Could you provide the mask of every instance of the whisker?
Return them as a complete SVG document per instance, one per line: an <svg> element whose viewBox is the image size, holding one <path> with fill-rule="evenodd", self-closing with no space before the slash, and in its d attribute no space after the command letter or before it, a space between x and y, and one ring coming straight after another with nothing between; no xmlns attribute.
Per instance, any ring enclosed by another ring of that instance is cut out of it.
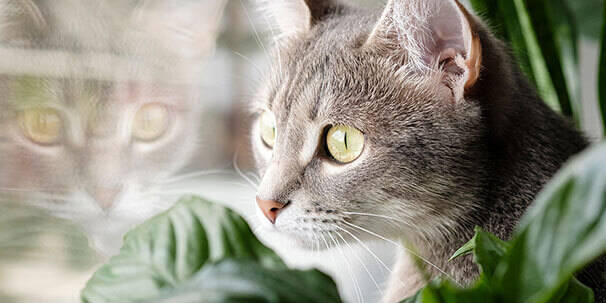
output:
<svg viewBox="0 0 606 303"><path fill-rule="evenodd" d="M266 22L269 26L268 26L272 37L273 37L274 48L276 52L278 58L278 62L279 74L283 74L282 63L280 51L280 49L278 46L278 39L273 27L267 17L267 14L262 14Z"/></svg>
<svg viewBox="0 0 606 303"><path fill-rule="evenodd" d="M358 283L357 279L352 267L347 258L343 250L338 243L330 233L329 231L327 234L335 245L335 248L338 249L342 256L347 266L351 276L354 286L354 291L356 295L357 301L360 303L362 300L362 296L359 284Z"/></svg>
<svg viewBox="0 0 606 303"><path fill-rule="evenodd" d="M235 152L233 160L233 164L236 171L240 176L250 184L252 189L255 189L259 186L256 184L242 172L239 167L237 163L238 158L240 149L240 147L239 145Z"/></svg>
<svg viewBox="0 0 606 303"><path fill-rule="evenodd" d="M351 246L339 232L335 232L337 236L338 236L342 239L343 243L345 243L352 252L352 253L356 259L357 259L369 276L379 292L380 292L382 298L384 296L382 289L377 282L374 277L369 270L366 265L354 250ZM339 228L341 228L336 225L332 225L335 227Z"/></svg>
<svg viewBox="0 0 606 303"><path fill-rule="evenodd" d="M346 224L355 228L363 231L390 243L401 249L404 249L412 255L421 260L427 264L431 266L458 285L462 287L453 277L448 274L443 270L436 265L431 262L410 249L405 247L402 245L384 237L373 232L358 226L345 221L341 221Z"/></svg>
<svg viewBox="0 0 606 303"><path fill-rule="evenodd" d="M370 213L352 212L342 212L343 214L352 215L369 216L373 217L377 217L386 219L393 220L406 225L410 226L410 223L407 222L398 218L384 215L374 214Z"/></svg>
<svg viewBox="0 0 606 303"><path fill-rule="evenodd" d="M328 254L332 262L332 264L337 264L337 262L336 258L334 254L334 250L331 250L331 246L329 245L327 241L324 233L317 233L318 237L323 241Z"/></svg>
<svg viewBox="0 0 606 303"><path fill-rule="evenodd" d="M261 74L263 73L261 68L251 60L251 59L237 51L232 51L233 53L243 59L247 62L254 68L257 73Z"/></svg>
<svg viewBox="0 0 606 303"><path fill-rule="evenodd" d="M353 238L364 248L373 256L382 267L390 273L392 273L392 270L366 245L357 237L350 232L345 229L344 229L337 225L334 226L345 232Z"/></svg>
<svg viewBox="0 0 606 303"><path fill-rule="evenodd" d="M316 252L315 248L316 250L316 245L317 235L315 233L311 233L311 235L313 238L311 241L311 247L312 253L315 253ZM318 252L320 248L318 245ZM319 245L319 242L318 243Z"/></svg>
<svg viewBox="0 0 606 303"><path fill-rule="evenodd" d="M260 183L261 181L261 180L260 176L259 176L253 172L249 172L248 175L252 178L253 178L258 182L256 183Z"/></svg>
<svg viewBox="0 0 606 303"><path fill-rule="evenodd" d="M387 222L399 228L400 227L402 227L396 223L401 223L405 226L409 228L413 229L419 232L419 236L420 235L425 239L427 239L424 232L416 226L408 222L396 217L384 215L370 213L354 212L342 212L343 214L352 215L365 216L383 218L383 219L387 219Z"/></svg>
<svg viewBox="0 0 606 303"><path fill-rule="evenodd" d="M260 48L263 50L264 54L265 55L268 62L271 61L267 50L265 46L262 42L259 34L250 15L246 6L242 0L240 0L240 3L246 16L253 31L255 39Z"/></svg>

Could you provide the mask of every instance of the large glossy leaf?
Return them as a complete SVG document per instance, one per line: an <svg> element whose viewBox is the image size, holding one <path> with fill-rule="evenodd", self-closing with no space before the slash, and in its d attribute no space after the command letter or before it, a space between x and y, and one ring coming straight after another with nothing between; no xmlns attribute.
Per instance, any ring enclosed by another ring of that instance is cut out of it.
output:
<svg viewBox="0 0 606 303"><path fill-rule="evenodd" d="M484 303L499 302L493 294L488 286L480 281L476 286L466 289L462 289L452 284L451 282L446 281L444 282L436 282L432 283L420 291L414 296L402 301L401 303Z"/></svg>
<svg viewBox="0 0 606 303"><path fill-rule="evenodd" d="M340 298L333 281L326 275L316 270L303 271L284 269L270 270L254 262L228 259L214 264L209 264L187 282L166 290L155 299L147 301L145 303L163 303L176 302L180 303L233 302L289 302L296 303L319 302L340 302Z"/></svg>
<svg viewBox="0 0 606 303"><path fill-rule="evenodd" d="M561 171L539 196L532 207L523 218L518 227L512 247L506 259L497 270L500 276L497 285L507 302L551 302L561 294L561 288L567 286L573 274L606 251L606 142L583 154Z"/></svg>
<svg viewBox="0 0 606 303"><path fill-rule="evenodd" d="M189 294L205 298L203 302L231 302L242 295L251 295L251 302L275 302L276 297L281 302L300 302L301 293L314 288L322 302L339 302L335 284L326 276L316 271L289 271L279 257L257 240L244 220L232 211L218 205L193 197L183 199L167 212L151 219L128 233L125 238L125 243L118 255L113 257L94 274L82 292L83 302L150 302L175 297L186 298ZM272 290L272 283L276 283L278 278L293 287L288 294L276 284ZM199 290L192 294L191 290ZM266 293L258 293L262 289Z"/></svg>

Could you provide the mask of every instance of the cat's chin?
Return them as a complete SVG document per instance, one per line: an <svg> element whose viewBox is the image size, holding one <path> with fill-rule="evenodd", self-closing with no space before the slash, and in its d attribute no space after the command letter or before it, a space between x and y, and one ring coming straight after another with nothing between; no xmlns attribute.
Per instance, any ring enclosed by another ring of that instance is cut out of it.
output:
<svg viewBox="0 0 606 303"><path fill-rule="evenodd" d="M302 250L309 251L317 252L326 250L335 247L330 237L325 233L323 237L319 234L300 233L293 231L279 231L275 229L269 233L269 236L279 242L281 242L287 246ZM336 235L332 235L333 239L337 237Z"/></svg>
<svg viewBox="0 0 606 303"><path fill-rule="evenodd" d="M299 228L291 228L267 223L264 217L260 221L260 225L255 233L261 238L279 247L289 247L309 251L322 251L336 246L335 241L340 244L342 243L342 239L340 235L336 235L329 230L317 231L312 233L308 230L306 231Z"/></svg>
<svg viewBox="0 0 606 303"><path fill-rule="evenodd" d="M342 243L339 238L337 245L333 241L338 239L337 235L331 234L331 236L327 235L330 233L326 232L327 233L312 235L300 236L292 237L294 245L296 245L299 249L311 251L315 252L319 252L323 251L337 247L341 247Z"/></svg>
<svg viewBox="0 0 606 303"><path fill-rule="evenodd" d="M80 222L80 226L89 239L89 246L102 256L108 257L118 253L122 245L122 239L125 233L133 227L137 221L131 220L124 220L114 219L107 217L97 217L96 220L90 220L89 222L85 223Z"/></svg>
<svg viewBox="0 0 606 303"><path fill-rule="evenodd" d="M95 250L98 253L104 257L109 257L118 253L122 245L122 238L119 234L117 238L116 235L111 236L103 235L89 235L89 246Z"/></svg>

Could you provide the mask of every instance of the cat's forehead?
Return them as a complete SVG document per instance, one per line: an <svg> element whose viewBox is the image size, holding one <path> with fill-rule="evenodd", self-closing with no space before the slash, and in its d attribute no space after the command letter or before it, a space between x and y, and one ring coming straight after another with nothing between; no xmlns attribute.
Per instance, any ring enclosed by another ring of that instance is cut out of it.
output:
<svg viewBox="0 0 606 303"><path fill-rule="evenodd" d="M208 54L213 47L217 28L217 23L224 1L154 0L96 1L61 0L0 0L0 42L4 48L39 49L84 53L89 52L136 56L164 60L168 57L181 57L187 59L197 59Z"/></svg>
<svg viewBox="0 0 606 303"><path fill-rule="evenodd" d="M368 52L355 43L356 37L345 43L328 39L332 34L314 38L321 41L306 40L294 43L281 53L281 60L274 64L270 81L266 84L262 98L266 105L280 120L303 124L321 120L327 123L344 123L362 127L382 119L401 120L411 117L429 105L434 97L430 91L431 80L411 74L407 74L398 69L395 64L388 59Z"/></svg>

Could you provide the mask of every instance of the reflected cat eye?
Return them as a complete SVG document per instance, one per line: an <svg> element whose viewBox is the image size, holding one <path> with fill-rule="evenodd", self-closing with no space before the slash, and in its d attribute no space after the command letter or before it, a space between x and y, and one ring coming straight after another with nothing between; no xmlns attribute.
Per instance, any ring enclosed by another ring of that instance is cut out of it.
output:
<svg viewBox="0 0 606 303"><path fill-rule="evenodd" d="M259 123L260 135L262 140L268 147L273 148L275 143L276 135L276 128L274 115L269 111L264 111L261 115L259 119Z"/></svg>
<svg viewBox="0 0 606 303"><path fill-rule="evenodd" d="M58 143L61 138L63 126L63 121L58 112L51 108L33 108L31 109L27 109L19 113L18 118L22 134L27 138L35 143L42 145L52 145Z"/></svg>
<svg viewBox="0 0 606 303"><path fill-rule="evenodd" d="M329 154L338 162L343 163L350 163L357 159L363 151L365 139L363 133L354 127L343 125L335 125L330 128L326 136L326 143Z"/></svg>
<svg viewBox="0 0 606 303"><path fill-rule="evenodd" d="M132 134L135 139L148 142L156 140L162 136L166 131L169 125L169 116L168 109L164 105L156 103L151 103L143 106L139 109L134 118L132 124Z"/></svg>

